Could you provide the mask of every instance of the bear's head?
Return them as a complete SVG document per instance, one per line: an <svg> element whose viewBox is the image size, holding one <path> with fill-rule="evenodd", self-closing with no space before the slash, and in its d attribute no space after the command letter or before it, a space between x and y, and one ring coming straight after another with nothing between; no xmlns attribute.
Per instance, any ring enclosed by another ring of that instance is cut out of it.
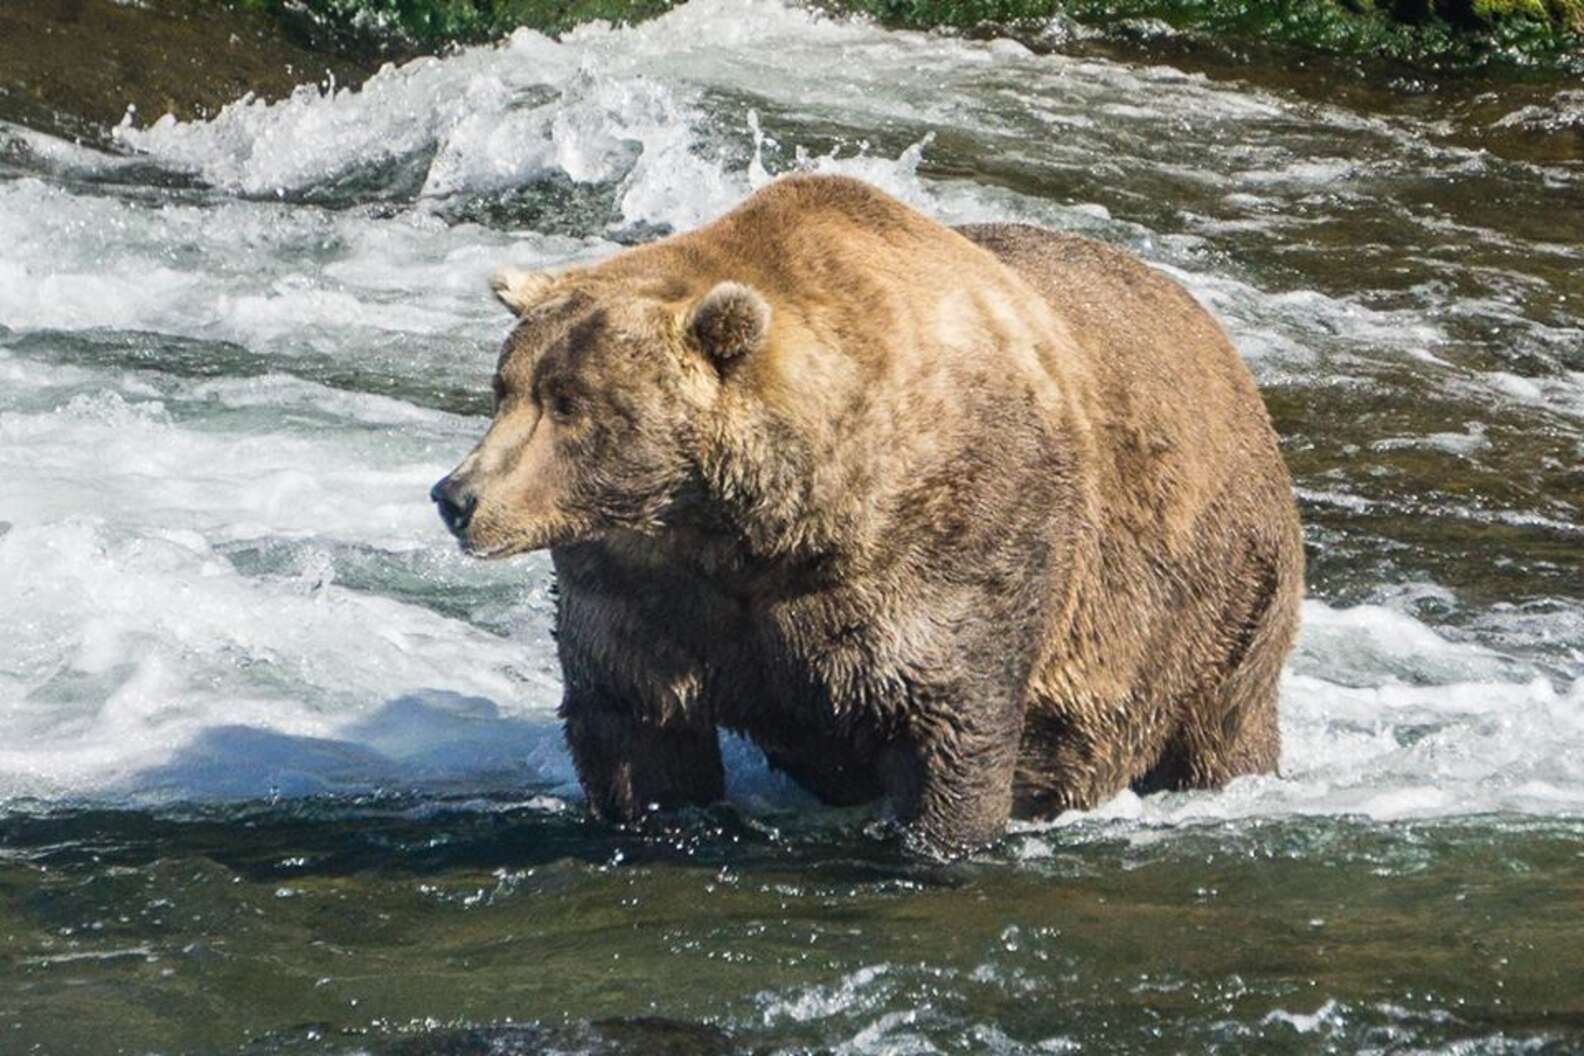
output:
<svg viewBox="0 0 1584 1056"><path fill-rule="evenodd" d="M507 269L491 280L497 296L518 318L501 352L494 381L495 411L489 430L471 453L430 491L444 521L468 553L491 558L597 539L616 530L652 534L664 531L670 516L700 495L699 453L726 373L737 358L752 354L769 341L770 307L751 287L724 280L697 293L678 283L652 285L593 272L528 273Z"/></svg>

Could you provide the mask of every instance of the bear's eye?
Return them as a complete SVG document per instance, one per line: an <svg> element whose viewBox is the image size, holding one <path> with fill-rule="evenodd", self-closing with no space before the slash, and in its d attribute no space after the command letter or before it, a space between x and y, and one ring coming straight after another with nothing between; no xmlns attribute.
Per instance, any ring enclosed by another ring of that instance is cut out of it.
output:
<svg viewBox="0 0 1584 1056"><path fill-rule="evenodd" d="M548 404L550 412L557 420L568 421L576 417L578 410L578 400L569 392L562 389L553 389L548 394Z"/></svg>

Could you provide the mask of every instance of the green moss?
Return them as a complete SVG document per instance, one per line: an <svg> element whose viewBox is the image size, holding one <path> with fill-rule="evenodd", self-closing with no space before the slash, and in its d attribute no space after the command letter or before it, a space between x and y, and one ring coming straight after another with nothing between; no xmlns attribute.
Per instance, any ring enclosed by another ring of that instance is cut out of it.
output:
<svg viewBox="0 0 1584 1056"><path fill-rule="evenodd" d="M1513 18L1525 18L1544 23L1550 23L1566 31L1577 33L1584 32L1584 0L1472 0L1471 9L1476 18L1487 23L1494 23Z"/></svg>
<svg viewBox="0 0 1584 1056"><path fill-rule="evenodd" d="M682 0L235 0L240 6L269 13L309 43L339 51L432 49L449 43L478 43L497 39L522 26L557 35L581 24L598 20L625 24L651 18L673 7Z"/></svg>
<svg viewBox="0 0 1584 1056"><path fill-rule="evenodd" d="M1490 22L1509 17L1526 17L1543 21L1550 17L1545 3L1540 0L1473 0L1472 11L1481 20Z"/></svg>
<svg viewBox="0 0 1584 1056"><path fill-rule="evenodd" d="M1548 7L1554 21L1572 33L1584 36L1584 0L1549 0Z"/></svg>

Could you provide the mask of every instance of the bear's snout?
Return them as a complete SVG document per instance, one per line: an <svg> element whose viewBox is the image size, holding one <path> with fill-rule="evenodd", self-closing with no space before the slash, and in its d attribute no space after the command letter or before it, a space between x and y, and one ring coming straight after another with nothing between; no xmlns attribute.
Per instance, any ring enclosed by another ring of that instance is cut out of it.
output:
<svg viewBox="0 0 1584 1056"><path fill-rule="evenodd" d="M436 503L440 517L454 536L462 540L472 515L478 504L478 497L456 475L452 474L444 477L431 488L430 497Z"/></svg>

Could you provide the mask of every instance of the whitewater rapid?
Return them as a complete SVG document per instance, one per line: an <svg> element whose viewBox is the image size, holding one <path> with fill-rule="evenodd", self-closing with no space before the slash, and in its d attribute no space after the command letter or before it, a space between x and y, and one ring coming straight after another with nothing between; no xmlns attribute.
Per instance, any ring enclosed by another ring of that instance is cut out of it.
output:
<svg viewBox="0 0 1584 1056"><path fill-rule="evenodd" d="M1187 285L1222 318L1261 382L1322 394L1409 369L1466 406L1537 415L1584 460L1584 369L1565 357L1581 338L1577 314L1526 310L1534 276L1517 269L1488 274L1489 304L1455 295L1461 275L1372 298L1290 281L1278 262L1380 189L1408 162L1505 181L1535 174L1404 126L1177 71L1033 54L1016 43L892 33L753 0L697 0L638 28L584 27L557 41L523 30L502 43L382 71L360 90L304 88L277 104L240 100L209 121L123 125L112 155L0 124L0 659L0 803L242 799L383 788L528 790L577 797L559 730L548 565L542 554L494 565L462 558L434 515L426 490L482 433L489 375L506 321L485 292L491 268L560 266L707 220L779 172L802 166L857 175L948 222L1019 219L1086 233L1135 249ZM1303 633L1283 683L1281 775L1241 780L1219 794L1124 796L1077 823L1139 825L1323 813L1376 818L1584 814L1584 576L1542 604L1466 603L1444 585L1414 575L1354 588L1362 603L1306 602ZM1451 220L1405 193L1382 238L1422 240L1425 253L1454 267L1458 239L1500 248L1503 232ZM1377 441L1476 461L1492 443L1481 411L1424 431L1379 436ZM732 798L757 810L797 801L750 747L731 745ZM1523 376L1468 343L1470 313L1559 368ZM1309 508L1361 509L1374 501L1341 472L1299 481ZM1584 268L1584 246L1538 241L1520 248L1534 268ZM1549 520L1576 534L1574 513L1537 500L1495 518ZM1356 154L1295 155L1305 137L1356 144ZM1192 165L1161 143L1192 141ZM1484 517L1478 502L1445 516Z"/></svg>

